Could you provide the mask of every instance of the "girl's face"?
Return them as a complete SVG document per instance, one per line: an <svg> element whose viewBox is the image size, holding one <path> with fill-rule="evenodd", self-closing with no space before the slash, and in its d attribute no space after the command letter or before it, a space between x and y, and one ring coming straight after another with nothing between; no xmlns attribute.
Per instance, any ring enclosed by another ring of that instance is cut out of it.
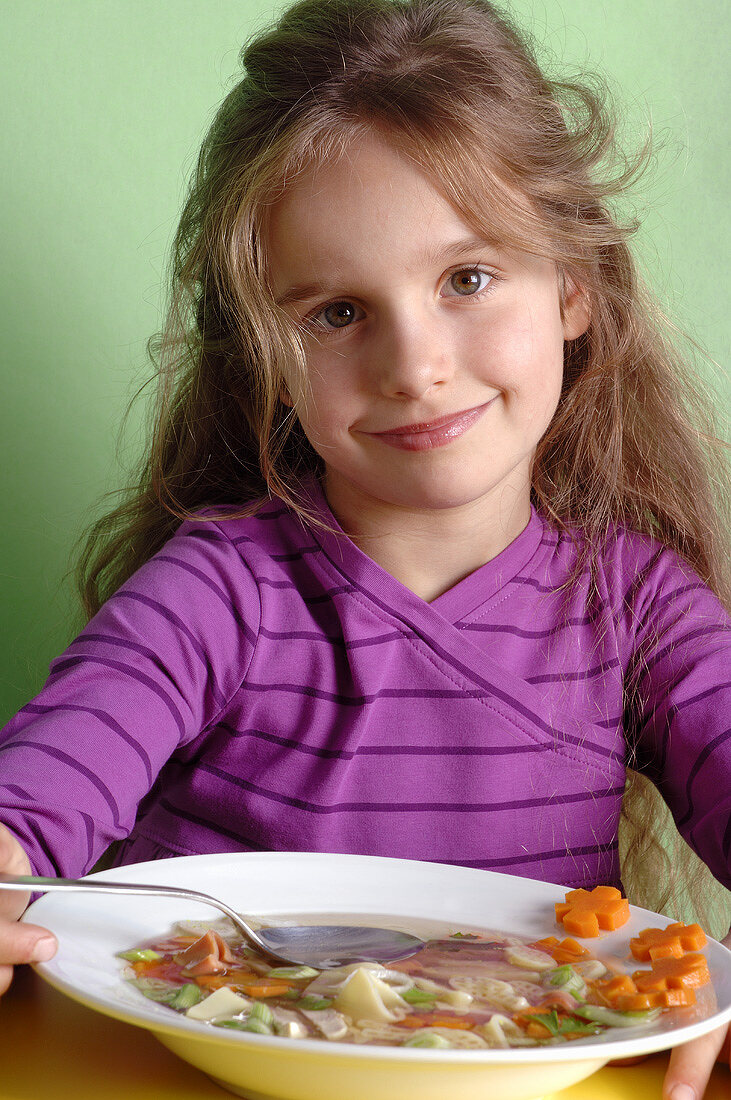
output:
<svg viewBox="0 0 731 1100"><path fill-rule="evenodd" d="M310 169L272 209L269 236L272 287L279 306L304 328L308 367L306 379L287 378L288 395L310 443L325 462L327 495L336 514L362 524L365 518L395 508L424 512L477 507L483 519L517 507L528 521L531 458L556 409L561 389L564 340L579 336L589 323L582 295L569 296L561 318L557 270L554 263L525 254L509 253L481 241L412 162L373 135L352 148L339 163Z"/></svg>

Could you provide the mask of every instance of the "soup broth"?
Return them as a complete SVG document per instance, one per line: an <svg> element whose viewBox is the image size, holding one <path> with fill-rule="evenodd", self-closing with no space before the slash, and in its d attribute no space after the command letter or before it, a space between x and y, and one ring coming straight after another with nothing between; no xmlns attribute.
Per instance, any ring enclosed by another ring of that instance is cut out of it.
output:
<svg viewBox="0 0 731 1100"><path fill-rule="evenodd" d="M181 921L168 933L120 954L128 966L126 976L144 995L208 1026L282 1038L412 1047L483 1049L551 1045L590 1038L611 1028L652 1024L661 1011L617 1012L601 991L614 976L610 968L571 939L534 941L474 927L457 927L425 920L334 913L251 921L252 925L339 924L375 925L413 933L428 941L418 953L395 964L362 963L321 971L308 967L275 965L247 944L226 919L212 922Z"/></svg>

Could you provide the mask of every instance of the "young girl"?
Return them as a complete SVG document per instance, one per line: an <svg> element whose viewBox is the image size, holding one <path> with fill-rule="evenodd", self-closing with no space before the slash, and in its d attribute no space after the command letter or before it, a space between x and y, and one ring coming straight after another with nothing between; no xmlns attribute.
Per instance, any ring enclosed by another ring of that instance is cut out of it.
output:
<svg viewBox="0 0 731 1100"><path fill-rule="evenodd" d="M160 395L153 443L134 494L93 530L79 569L90 623L52 666L46 687L5 728L0 749L0 866L40 874L81 876L113 845L112 864L196 853L265 849L371 853L489 868L576 886L624 883L633 901L656 907L655 805L640 779L630 782L622 867L618 837L628 767L654 781L684 837L723 887L729 887L731 739L726 728L729 638L716 449L692 415L692 386L638 279L626 241L632 228L616 223L605 200L628 184L631 171L608 177L613 128L599 96L585 87L548 82L515 29L485 0L301 0L243 50L246 76L225 100L206 139L175 242L171 315L159 343ZM48 957L55 945L38 928L18 925L11 895L0 928L4 988L11 963ZM667 1086L685 1082L700 1095L722 1038L717 1034L674 1053Z"/></svg>

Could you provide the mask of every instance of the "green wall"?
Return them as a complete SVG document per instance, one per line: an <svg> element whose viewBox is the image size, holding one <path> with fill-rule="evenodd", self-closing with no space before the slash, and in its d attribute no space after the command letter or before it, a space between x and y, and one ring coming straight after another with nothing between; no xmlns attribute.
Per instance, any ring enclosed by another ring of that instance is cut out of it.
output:
<svg viewBox="0 0 731 1100"><path fill-rule="evenodd" d="M0 408L3 531L0 540L0 613L3 625L0 670L0 723L40 689L50 660L76 633L74 596L66 575L72 544L104 493L119 484L139 445L139 406L119 447L118 424L131 396L150 373L144 344L159 325L164 258L175 228L185 180L217 103L230 88L242 39L284 5L245 0L0 0L0 22L7 48L0 71L4 173L2 187L2 398ZM721 0L694 9L683 0L663 0L662 5L634 0L515 0L511 9L568 69L599 67L610 75L627 108L630 136L639 134L649 117L662 142L654 182L643 192L648 214L640 243L656 288L679 319L721 364L726 362L728 328L724 270L729 239L723 176L729 83L722 47L726 20ZM721 380L721 393L728 404L729 386Z"/></svg>

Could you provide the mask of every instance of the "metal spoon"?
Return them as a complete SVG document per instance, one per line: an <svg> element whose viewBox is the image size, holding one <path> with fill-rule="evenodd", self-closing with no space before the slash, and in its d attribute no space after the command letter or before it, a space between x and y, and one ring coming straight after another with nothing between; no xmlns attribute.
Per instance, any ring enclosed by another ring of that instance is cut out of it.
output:
<svg viewBox="0 0 731 1100"><path fill-rule="evenodd" d="M56 890L86 890L94 892L178 897L186 900L205 903L217 908L226 915L249 944L273 960L291 964L312 966L321 970L364 961L390 962L413 955L424 946L424 941L413 935L389 929L361 926L326 925L271 927L254 930L233 910L220 900L199 891L161 885L135 884L104 881L11 875L0 872L0 889L23 890L43 893Z"/></svg>

